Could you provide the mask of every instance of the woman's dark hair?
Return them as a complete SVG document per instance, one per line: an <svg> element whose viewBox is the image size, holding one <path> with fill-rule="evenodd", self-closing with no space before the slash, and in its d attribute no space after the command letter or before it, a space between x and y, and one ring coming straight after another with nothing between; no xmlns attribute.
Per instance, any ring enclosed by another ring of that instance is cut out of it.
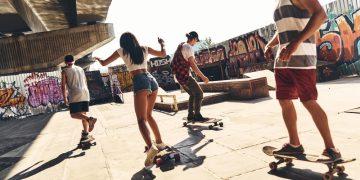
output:
<svg viewBox="0 0 360 180"><path fill-rule="evenodd" d="M128 55L130 56L131 63L134 64L142 64L144 61L144 53L145 49L139 45L139 44L136 38L132 33L128 32L124 33L123 33L120 38L120 45L122 49L123 47L123 53L125 56Z"/></svg>

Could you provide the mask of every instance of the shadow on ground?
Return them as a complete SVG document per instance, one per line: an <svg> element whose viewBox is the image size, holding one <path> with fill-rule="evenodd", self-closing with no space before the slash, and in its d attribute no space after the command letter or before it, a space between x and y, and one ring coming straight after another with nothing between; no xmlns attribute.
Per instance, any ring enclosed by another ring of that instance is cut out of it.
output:
<svg viewBox="0 0 360 180"><path fill-rule="evenodd" d="M10 171L12 166L16 164L22 157L27 150L30 145L37 137L43 129L48 123L54 114L53 112L49 114L43 114L22 119L15 119L4 121L0 121L0 179L4 178ZM24 148L13 154L7 155L10 151L12 151L19 148Z"/></svg>
<svg viewBox="0 0 360 180"><path fill-rule="evenodd" d="M322 179L323 173L315 172L309 169L300 169L289 166L284 166L286 167L279 168L275 171L269 171L268 174L282 178L287 179L305 180L314 179ZM333 180L353 180L348 178L347 179L347 174L341 175L343 176L338 176L335 174Z"/></svg>
<svg viewBox="0 0 360 180"><path fill-rule="evenodd" d="M201 166L206 158L206 156L198 156L197 153L209 144L213 142L213 139L209 139L209 140L200 145L198 145L206 136L201 132L205 130L216 131L221 131L221 128L214 127L212 130L208 129L208 125L193 125L189 124L187 127L189 137L174 145L172 148L180 154L181 162L173 164L171 163L165 164L165 167L158 167L163 171L167 171L171 170L180 165L184 165L183 172L191 168L195 168ZM131 179L134 180L147 180L154 179L156 176L152 174L153 173L143 169L134 174ZM194 149L191 149L197 145L199 146Z"/></svg>
<svg viewBox="0 0 360 180"><path fill-rule="evenodd" d="M29 170L34 167L38 164L42 162L41 161L36 163L28 168L20 172L9 179L10 180L14 180L25 179L37 174L47 169L57 165L58 164L67 159L81 157L85 155L85 152L83 151L80 153L76 155L73 155L73 153L77 148L74 149L69 151L61 154L59 155L55 158L47 162L32 170Z"/></svg>

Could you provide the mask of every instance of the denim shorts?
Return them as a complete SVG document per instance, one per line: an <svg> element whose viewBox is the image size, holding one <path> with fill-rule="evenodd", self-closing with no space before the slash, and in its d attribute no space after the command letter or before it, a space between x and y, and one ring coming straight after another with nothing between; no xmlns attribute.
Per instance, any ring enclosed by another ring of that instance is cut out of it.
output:
<svg viewBox="0 0 360 180"><path fill-rule="evenodd" d="M151 93L154 91L158 90L158 84L156 80L151 74L147 72L148 73L141 73L134 76L132 80L133 80L133 87L134 93L138 93L136 92L143 90L147 90Z"/></svg>

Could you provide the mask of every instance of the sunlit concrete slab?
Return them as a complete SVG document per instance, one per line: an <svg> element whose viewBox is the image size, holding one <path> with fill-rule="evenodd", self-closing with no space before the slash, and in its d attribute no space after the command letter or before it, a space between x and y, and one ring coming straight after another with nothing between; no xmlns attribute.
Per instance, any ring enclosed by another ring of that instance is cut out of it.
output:
<svg viewBox="0 0 360 180"><path fill-rule="evenodd" d="M5 33L20 32L27 31L31 31L25 22L13 7L9 2L8 0L0 0L0 32Z"/></svg>
<svg viewBox="0 0 360 180"><path fill-rule="evenodd" d="M105 21L108 11L109 8L112 0L77 0L76 2L77 18L77 22L80 24L86 22L100 22Z"/></svg>
<svg viewBox="0 0 360 180"><path fill-rule="evenodd" d="M100 24L89 25L85 25L73 28L65 29L54 31L30 34L16 37L8 37L0 39L0 75L28 72L33 72L39 70L58 66L62 63L65 55L70 54L74 55L76 59L81 58L114 39L114 32L112 24Z"/></svg>
<svg viewBox="0 0 360 180"><path fill-rule="evenodd" d="M69 28L70 24L66 16L66 13L71 14L67 10L66 6L57 0L37 1L39 0L9 0L18 13L27 24L31 28L33 32L39 32L55 30Z"/></svg>

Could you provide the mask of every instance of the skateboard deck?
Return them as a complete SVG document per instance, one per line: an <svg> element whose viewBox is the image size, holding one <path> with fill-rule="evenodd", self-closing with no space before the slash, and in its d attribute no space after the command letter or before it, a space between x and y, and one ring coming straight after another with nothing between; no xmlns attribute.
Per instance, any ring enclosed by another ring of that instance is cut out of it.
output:
<svg viewBox="0 0 360 180"><path fill-rule="evenodd" d="M155 163L157 167L159 167L166 163L170 161L175 164L176 163L180 162L180 154L173 149L169 147L163 150L158 152L154 159L154 165Z"/></svg>
<svg viewBox="0 0 360 180"><path fill-rule="evenodd" d="M194 120L189 121L186 116L182 119L186 122L183 122L183 126L185 127L189 124L201 124L199 125L207 124L211 124L207 126L209 127L207 128L212 129L217 126L223 127L224 126L224 122L223 124L222 119L218 118L209 118L209 120L200 122L198 121L192 121Z"/></svg>
<svg viewBox="0 0 360 180"><path fill-rule="evenodd" d="M348 159L344 158L340 160L336 161L330 160L330 159L326 157L321 155L303 154L294 156L286 155L278 155L273 153L277 148L270 146L265 146L264 148L263 146L263 151L266 155L271 156L278 160L277 162L273 162L269 163L269 166L272 171L276 171L277 170L277 166L285 162L287 166L293 166L292 162L295 160L309 162L314 163L318 163L322 164L327 165L329 171L324 174L323 175L323 179L328 180L329 180L333 179L333 175L336 173L340 176L344 174L345 168L345 167L341 165L347 163L352 162L356 160L356 158L352 158Z"/></svg>

